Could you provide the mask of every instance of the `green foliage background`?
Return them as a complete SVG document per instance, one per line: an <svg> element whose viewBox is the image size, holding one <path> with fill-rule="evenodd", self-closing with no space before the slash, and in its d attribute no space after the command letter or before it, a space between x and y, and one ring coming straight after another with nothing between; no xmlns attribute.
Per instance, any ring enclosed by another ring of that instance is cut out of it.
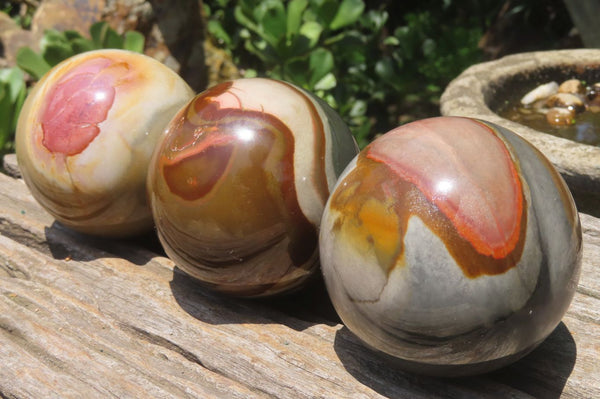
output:
<svg viewBox="0 0 600 399"><path fill-rule="evenodd" d="M500 14L515 27L525 27L538 35L534 47L525 50L552 49L573 26L561 0L425 0L417 2L390 0L368 1L352 0L203 0L208 34L214 42L228 52L246 77L265 76L292 82L320 96L342 115L362 148L377 135L406 122L436 115L439 111L439 97L448 83L467 67L485 58L477 43ZM73 31L47 31L41 41L39 54L28 48L21 49L17 56L18 67L0 70L0 155L14 150L14 132L17 118L28 89L25 72L35 81L57 63L75 54L98 48L122 48L143 52L145 37L136 31L120 35L103 22L91 26L89 39ZM33 8L23 15L17 2L1 0L0 9L24 28L30 26ZM500 42L521 38L510 32L500 32Z"/></svg>
<svg viewBox="0 0 600 399"><path fill-rule="evenodd" d="M465 68L482 60L482 54L477 45L486 23L487 15L458 10L454 2L423 2L422 7L408 6L387 1L366 3L361 0L293 0L286 2L275 0L205 0L206 12L209 16L208 30L218 43L231 52L236 64L245 68L245 76L267 76L292 82L319 95L335 108L349 124L360 145L364 146L378 133L382 133L391 126L435 112L438 99L445 85ZM473 6L479 7L480 2L473 2Z"/></svg>
<svg viewBox="0 0 600 399"><path fill-rule="evenodd" d="M477 44L503 6L505 12L519 23L539 26L551 42L557 29L553 21L544 18L548 13L548 4L556 9L556 0L545 3L533 0L505 1L499 0L423 0L418 2L343 0L204 0L208 31L218 44L230 52L236 64L244 69L245 76L265 76L290 81L320 96L338 111L347 122L362 147L377 135L405 122L438 114L439 98L446 85L464 69L483 60L483 54Z"/></svg>

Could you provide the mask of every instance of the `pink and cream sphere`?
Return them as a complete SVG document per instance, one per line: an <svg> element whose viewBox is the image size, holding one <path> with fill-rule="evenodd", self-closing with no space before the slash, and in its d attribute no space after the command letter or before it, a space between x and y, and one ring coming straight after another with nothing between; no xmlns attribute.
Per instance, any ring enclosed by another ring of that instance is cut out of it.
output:
<svg viewBox="0 0 600 399"><path fill-rule="evenodd" d="M32 194L45 209L61 223L80 232L106 236L126 236L149 230L153 224L151 212L147 203L145 185L148 163L157 141L175 112L195 94L186 83L174 72L156 60L140 54L119 50L97 50L72 57L53 68L37 83L25 102L19 119L16 136L16 149L18 161L24 178Z"/></svg>

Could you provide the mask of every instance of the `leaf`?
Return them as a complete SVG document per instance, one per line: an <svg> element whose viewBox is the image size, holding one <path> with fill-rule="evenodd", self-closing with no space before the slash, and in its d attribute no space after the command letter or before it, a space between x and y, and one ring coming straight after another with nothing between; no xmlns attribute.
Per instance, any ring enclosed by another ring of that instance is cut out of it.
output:
<svg viewBox="0 0 600 399"><path fill-rule="evenodd" d="M388 36L383 40L383 44L387 46L396 46L400 44L400 41L394 36Z"/></svg>
<svg viewBox="0 0 600 399"><path fill-rule="evenodd" d="M265 52L266 42L260 41L254 42L250 40L245 40L244 47L247 51L256 56L266 65L271 65L277 62L277 58L272 56L272 52L266 51Z"/></svg>
<svg viewBox="0 0 600 399"><path fill-rule="evenodd" d="M145 39L143 35L136 31L127 31L123 36L119 34L106 23L105 21L94 23L90 28L90 34L92 38L93 47L97 49L107 48L120 49L124 49L137 52L142 54L145 43ZM78 41L78 46L83 49L89 49L90 46Z"/></svg>
<svg viewBox="0 0 600 399"><path fill-rule="evenodd" d="M308 43L308 49L312 48L316 46L319 40L321 34L323 30L322 26L318 23L313 21L308 21L301 26L299 33L310 41Z"/></svg>
<svg viewBox="0 0 600 399"><path fill-rule="evenodd" d="M330 51L323 48L318 48L312 52L309 57L309 69L310 77L308 82L310 87L313 88L315 84L333 70L334 64L334 59L332 54Z"/></svg>
<svg viewBox="0 0 600 399"><path fill-rule="evenodd" d="M353 104L349 113L350 117L358 117L362 116L366 114L368 105L366 101L357 99Z"/></svg>
<svg viewBox="0 0 600 399"><path fill-rule="evenodd" d="M226 31L223 27L221 23L215 20L209 20L207 24L207 29L210 34L219 42L226 43L227 47L231 47L233 42L230 35Z"/></svg>
<svg viewBox="0 0 600 399"><path fill-rule="evenodd" d="M380 31L385 25L387 21L389 16L388 12L384 10L380 11L374 10L369 10L364 16L361 20L363 25L371 31L375 33Z"/></svg>
<svg viewBox="0 0 600 399"><path fill-rule="evenodd" d="M98 22L93 24L90 28L90 34L92 38L94 44L97 49L103 48L104 43L105 39L109 26L107 23L102 21L103 22Z"/></svg>
<svg viewBox="0 0 600 399"><path fill-rule="evenodd" d="M83 37L78 31L72 30L65 30L63 33L64 36L66 40L71 41L79 39L82 39Z"/></svg>
<svg viewBox="0 0 600 399"><path fill-rule="evenodd" d="M287 26L286 28L287 20L285 10L281 1L263 1L259 6L256 13L259 17L258 21L261 30L264 35L264 39L268 41L273 47L277 47L278 43L285 37Z"/></svg>
<svg viewBox="0 0 600 399"><path fill-rule="evenodd" d="M234 12L234 16L237 22L248 29L258 34L261 34L258 25L247 15L246 10L247 12L246 2L240 0L240 3L235 7Z"/></svg>
<svg viewBox="0 0 600 399"><path fill-rule="evenodd" d="M298 35L292 38L291 42L287 43L286 42L287 50L286 50L288 55L284 61L286 62L298 55L306 54L314 45L310 43L309 39L303 35Z"/></svg>
<svg viewBox="0 0 600 399"><path fill-rule="evenodd" d="M145 37L140 33L136 31L127 31L124 36L123 46L122 48L127 50L132 51L139 53L143 53L145 42Z"/></svg>
<svg viewBox="0 0 600 399"><path fill-rule="evenodd" d="M384 57L375 64L375 72L380 79L385 84L390 86L400 91L401 89L401 82L399 78L400 76L397 71L397 69L393 59L388 57Z"/></svg>
<svg viewBox="0 0 600 399"><path fill-rule="evenodd" d="M323 26L329 27L336 14L338 7L338 0L324 0L320 5L317 11L316 16L317 21Z"/></svg>
<svg viewBox="0 0 600 399"><path fill-rule="evenodd" d="M389 80L393 78L394 74L394 68L393 63L391 59L386 57L376 62L375 67L375 71L378 76L383 80Z"/></svg>
<svg viewBox="0 0 600 399"><path fill-rule="evenodd" d="M82 53L87 51L91 51L96 49L95 45L93 41L85 38L78 38L80 39L75 39L71 41L71 47L73 50L73 52L77 54Z"/></svg>
<svg viewBox="0 0 600 399"><path fill-rule="evenodd" d="M336 56L336 60L342 58L344 61L350 64L358 64L366 62L367 60L370 47L363 36L358 31L352 30L346 30L348 31L343 31L339 34L324 41L324 45L331 49ZM370 59L369 62L373 62L376 60Z"/></svg>
<svg viewBox="0 0 600 399"><path fill-rule="evenodd" d="M10 128L12 124L11 121L12 109L8 91L5 84L0 84L0 151L4 150L4 146L8 139L11 132Z"/></svg>
<svg viewBox="0 0 600 399"><path fill-rule="evenodd" d="M27 89L24 80L22 80L22 85L13 104L13 117L11 127L11 132L15 132L19 116L24 102L27 96Z"/></svg>
<svg viewBox="0 0 600 399"><path fill-rule="evenodd" d="M0 84L0 104L4 104L6 100L7 98L8 100L8 94L7 85L3 82L1 83ZM7 108L5 107L1 107L0 112L3 108ZM1 119L0 121L1 123Z"/></svg>
<svg viewBox="0 0 600 399"><path fill-rule="evenodd" d="M315 84L313 88L315 90L328 90L332 89L337 86L337 81L334 74L330 72L317 82Z"/></svg>
<svg viewBox="0 0 600 399"><path fill-rule="evenodd" d="M58 43L49 44L42 53L44 60L51 66L56 65L62 61L74 55L73 50L69 44L56 42Z"/></svg>
<svg viewBox="0 0 600 399"><path fill-rule="evenodd" d="M324 94L321 98L331 107L334 109L337 109L338 107L337 102L335 96L330 93L324 93Z"/></svg>
<svg viewBox="0 0 600 399"><path fill-rule="evenodd" d="M284 75L283 78L303 88L310 89L308 86L309 78L309 68L307 68L307 63L305 58L296 58L298 59L289 60L285 65Z"/></svg>
<svg viewBox="0 0 600 399"><path fill-rule="evenodd" d="M356 22L363 12L365 7L363 0L342 0L342 1L334 17L329 26L329 29L336 30Z"/></svg>
<svg viewBox="0 0 600 399"><path fill-rule="evenodd" d="M24 91L26 88L24 80L24 75L22 71L18 68L14 67L15 68L7 68L2 71L7 73L3 77L2 81L6 82L8 89L8 93L11 103L15 103L16 102L21 91Z"/></svg>
<svg viewBox="0 0 600 399"><path fill-rule="evenodd" d="M114 29L108 28L106 32L106 35L103 44L103 48L122 49L124 45L124 38L118 34Z"/></svg>
<svg viewBox="0 0 600 399"><path fill-rule="evenodd" d="M288 5L287 10L287 38L289 39L293 36L298 34L302 20L302 15L308 4L308 0L291 0Z"/></svg>
<svg viewBox="0 0 600 399"><path fill-rule="evenodd" d="M28 73L32 76L38 81L45 73L51 69L51 67L44 59L41 55L34 52L31 48L27 47L23 47L18 50L16 58L17 64L21 69Z"/></svg>
<svg viewBox="0 0 600 399"><path fill-rule="evenodd" d="M437 46L434 40L433 40L429 38L425 39L422 45L422 49L423 53L426 57L432 57L434 54Z"/></svg>
<svg viewBox="0 0 600 399"><path fill-rule="evenodd" d="M68 45L68 41L66 37L63 33L53 29L49 29L44 32L44 34L40 42L40 47L42 51L49 46L58 44L59 45Z"/></svg>

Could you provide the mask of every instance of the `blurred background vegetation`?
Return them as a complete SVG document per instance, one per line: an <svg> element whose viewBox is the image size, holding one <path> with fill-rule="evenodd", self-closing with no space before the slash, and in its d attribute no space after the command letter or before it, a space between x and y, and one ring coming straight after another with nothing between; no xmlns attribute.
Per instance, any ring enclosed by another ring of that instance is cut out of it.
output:
<svg viewBox="0 0 600 399"><path fill-rule="evenodd" d="M360 0L292 0L288 2L273 0L204 0L204 10L208 19L207 28L212 38L232 55L235 64L241 67L246 76L267 76L295 83L319 95L337 110L348 123L362 147L376 135L409 121L439 114L439 97L448 83L470 65L513 52L578 46L577 39L571 37L573 25L562 1L428 0L409 2L388 0L364 2Z"/></svg>
<svg viewBox="0 0 600 399"><path fill-rule="evenodd" d="M345 0L188 0L177 0L169 4L179 7L193 4L201 15L201 24L195 22L194 29L203 31L193 38L205 41L204 50L215 48L232 62L237 72L218 76L216 80L237 77L265 76L292 82L320 96L342 115L362 147L377 135L406 122L439 114L439 98L448 83L470 65L516 52L581 47L582 43L564 3L558 0L422 0L418 2ZM0 152L12 151L15 117L28 87L48 68L67 56L92 48L119 47L148 52L150 28L143 24L136 26L142 33L136 34L121 25L111 26L96 24L86 32L47 30L38 48L19 50L15 65L0 72ZM24 29L29 29L39 1L0 1L0 10ZM161 1L138 1L156 9L168 7ZM208 53L204 59L208 65L216 62ZM214 78L203 85L217 83Z"/></svg>

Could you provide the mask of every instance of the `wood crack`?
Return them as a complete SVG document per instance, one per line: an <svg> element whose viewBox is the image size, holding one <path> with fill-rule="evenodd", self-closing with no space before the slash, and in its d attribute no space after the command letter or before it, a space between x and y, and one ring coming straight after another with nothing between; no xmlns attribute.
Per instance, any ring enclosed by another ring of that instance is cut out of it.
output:
<svg viewBox="0 0 600 399"><path fill-rule="evenodd" d="M229 379L232 378L220 370L210 367L201 360L198 356L182 347L176 343L159 335L132 325L124 323L119 323L119 327L124 331L127 331L138 338L143 340L151 344L156 345L178 354L187 360L199 366L208 371ZM258 394L272 396L269 393L255 386L249 385L238 379L234 378L235 383L243 385L246 388Z"/></svg>
<svg viewBox="0 0 600 399"><path fill-rule="evenodd" d="M120 323L120 328L125 331L132 333L137 337L142 339L145 341L155 345L160 346L169 350L177 353L189 361L197 364L203 368L215 372L215 370L212 370L203 363L203 361L194 354L175 343L165 338L142 329L138 327L123 323Z"/></svg>

